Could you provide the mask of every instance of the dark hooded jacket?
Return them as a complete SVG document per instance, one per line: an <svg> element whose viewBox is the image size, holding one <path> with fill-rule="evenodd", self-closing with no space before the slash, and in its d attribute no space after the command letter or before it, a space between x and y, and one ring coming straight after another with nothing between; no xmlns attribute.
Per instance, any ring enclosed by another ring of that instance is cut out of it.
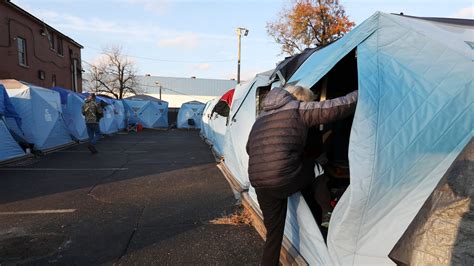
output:
<svg viewBox="0 0 474 266"><path fill-rule="evenodd" d="M314 164L308 166L303 163L303 158L308 128L342 119L353 113L355 109L358 94L357 90L345 96L321 102L302 102L295 100L291 94L280 88L275 88L268 93L262 104L263 110L257 118L251 130L246 148L249 155L249 179L254 188L272 188L298 184L302 186L309 183L314 176L313 170Z"/></svg>

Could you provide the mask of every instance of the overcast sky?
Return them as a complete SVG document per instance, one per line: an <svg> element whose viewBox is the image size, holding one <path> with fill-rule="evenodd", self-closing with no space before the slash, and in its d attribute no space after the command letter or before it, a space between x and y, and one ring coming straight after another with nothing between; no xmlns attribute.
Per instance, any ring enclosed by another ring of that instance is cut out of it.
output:
<svg viewBox="0 0 474 266"><path fill-rule="evenodd" d="M234 28L245 27L249 29L249 35L242 38L242 55L241 74L243 80L250 79L257 73L271 69L283 58L278 45L267 35L265 27L267 22L276 19L279 12L291 2L287 0L99 0L11 0L13 2L62 32L84 46L82 53L83 67L97 59L102 49L108 45L121 45L126 53L136 62L139 74L149 74L159 76L188 77L229 79L236 77L237 59L237 38ZM403 12L407 15L420 16L474 18L473 0L340 0L341 4L345 7L346 13L357 25L377 11L396 13Z"/></svg>

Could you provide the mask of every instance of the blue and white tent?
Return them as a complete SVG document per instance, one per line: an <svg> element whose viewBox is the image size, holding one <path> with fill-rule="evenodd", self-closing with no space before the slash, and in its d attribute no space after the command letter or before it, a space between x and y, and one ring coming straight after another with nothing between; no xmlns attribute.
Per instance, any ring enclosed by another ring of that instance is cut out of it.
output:
<svg viewBox="0 0 474 266"><path fill-rule="evenodd" d="M116 118L115 111L114 100L111 99L103 96L98 96L97 94L96 98L96 102L102 106L103 110L103 116L100 120L99 122L100 132L103 134L112 134L118 132L119 128L118 127L118 121ZM90 94L88 93L82 93L81 96L84 99Z"/></svg>
<svg viewBox="0 0 474 266"><path fill-rule="evenodd" d="M21 120L19 116L16 112L13 105L12 105L4 87L1 83L0 85L0 162L3 161L19 157L25 155L25 153L12 136L5 122L6 117L11 118L14 120Z"/></svg>
<svg viewBox="0 0 474 266"><path fill-rule="evenodd" d="M177 128L201 128L201 123L205 104L197 101L190 101L192 102L187 102L182 104L180 109L179 110L177 118Z"/></svg>
<svg viewBox="0 0 474 266"><path fill-rule="evenodd" d="M99 103L103 105L103 116L99 123L101 133L106 134L112 134L118 132L119 128L118 127L118 122L115 115L115 108L114 103L113 105L114 100L101 96L97 96L96 99Z"/></svg>
<svg viewBox="0 0 474 266"><path fill-rule="evenodd" d="M85 119L82 113L82 107L84 103L84 99L77 94L70 90L59 87L54 87L50 88L60 94L64 120L67 127L71 135L75 140L82 141L88 139L87 129L85 123Z"/></svg>
<svg viewBox="0 0 474 266"><path fill-rule="evenodd" d="M117 124L118 130L122 130L126 128L125 113L125 108L123 102L120 100L113 100L113 102L115 113L115 119Z"/></svg>
<svg viewBox="0 0 474 266"><path fill-rule="evenodd" d="M166 101L154 100L146 100L132 97L123 100L124 105L125 107L126 117L128 121L128 124L132 124L139 123L145 128L168 128L168 104Z"/></svg>
<svg viewBox="0 0 474 266"><path fill-rule="evenodd" d="M309 57L289 79L288 83L314 88L318 86L327 78L327 83L343 80L350 76L355 80L353 89L359 88L359 99L352 126L349 145L350 184L335 208L332 216L326 245L315 221L303 197L298 193L290 198L284 235L309 265L389 265L394 263L387 256L456 157L473 137L473 109L474 25L473 20L441 19L427 19L381 13L376 13L338 41L317 51ZM229 131L238 131L234 134L246 139L256 112L250 108L244 110L248 115L248 122L243 122L245 116L235 122L249 124L239 129L231 129L237 125L229 126ZM246 140L239 144L227 144L240 146L240 153L237 157L247 158L243 144ZM243 161L241 169L232 171L245 177L247 167ZM355 62L344 72L335 74L336 69ZM257 200L250 186L249 193L257 207ZM225 163L230 165L234 159L224 158ZM248 100L255 102L255 97Z"/></svg>
<svg viewBox="0 0 474 266"><path fill-rule="evenodd" d="M69 134L63 118L60 96L57 92L25 83L22 83L15 80L2 80L0 82L4 85L13 105L20 116L22 120L21 127L25 137L28 142L34 144L34 149L42 151L71 143L72 140Z"/></svg>

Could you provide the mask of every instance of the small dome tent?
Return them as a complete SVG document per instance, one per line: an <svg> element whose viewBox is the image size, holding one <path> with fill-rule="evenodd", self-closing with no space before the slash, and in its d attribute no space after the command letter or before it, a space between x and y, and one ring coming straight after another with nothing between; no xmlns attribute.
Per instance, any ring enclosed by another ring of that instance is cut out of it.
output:
<svg viewBox="0 0 474 266"><path fill-rule="evenodd" d="M70 90L64 88L58 87L54 87L50 88L60 94L63 113L65 123L69 131L73 138L79 141L83 141L88 139L87 128L86 128L84 116L82 114L82 107L84 103L84 99L74 92Z"/></svg>
<svg viewBox="0 0 474 266"><path fill-rule="evenodd" d="M10 101L10 100L3 85L0 84L0 162L11 159L19 157L25 155L24 151L21 148L12 136L5 122L6 117L19 119L19 117Z"/></svg>
<svg viewBox="0 0 474 266"><path fill-rule="evenodd" d="M177 118L177 128L201 128L201 123L205 104L197 101L187 102L182 104L181 108L179 110Z"/></svg>
<svg viewBox="0 0 474 266"><path fill-rule="evenodd" d="M42 151L71 143L72 141L64 121L63 116L60 97L59 93L54 91L14 80L0 80L0 83L4 85L13 105L20 116L22 120L21 128L27 141L34 144L34 149Z"/></svg>
<svg viewBox="0 0 474 266"><path fill-rule="evenodd" d="M100 132L103 134L112 134L118 132L119 128L118 127L118 122L115 116L115 111L114 100L105 96L97 95L96 98L96 102L102 106L103 112L103 116L100 120L99 122ZM82 92L81 97L85 99L91 93L83 93Z"/></svg>
<svg viewBox="0 0 474 266"><path fill-rule="evenodd" d="M123 100L126 116L127 121L128 119L128 124L140 123L145 128L168 128L168 104L166 101L162 101L153 97L144 95L136 95Z"/></svg>
<svg viewBox="0 0 474 266"><path fill-rule="evenodd" d="M119 128L118 127L118 122L115 116L115 111L114 100L111 99L103 96L97 96L97 100L101 105L102 103L104 115L99 124L101 132L104 134L112 134L118 132Z"/></svg>
<svg viewBox="0 0 474 266"><path fill-rule="evenodd" d="M113 100L113 102L115 113L115 118L118 129L118 130L122 130L126 128L125 119L125 108L123 103L122 100Z"/></svg>

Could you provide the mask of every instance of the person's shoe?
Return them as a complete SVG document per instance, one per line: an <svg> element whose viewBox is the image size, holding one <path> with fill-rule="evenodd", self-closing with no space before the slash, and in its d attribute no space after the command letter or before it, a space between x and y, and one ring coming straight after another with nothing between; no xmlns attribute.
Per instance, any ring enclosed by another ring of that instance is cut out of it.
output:
<svg viewBox="0 0 474 266"><path fill-rule="evenodd" d="M98 152L94 145L89 144L88 147L88 148L92 154L94 154L98 153Z"/></svg>
<svg viewBox="0 0 474 266"><path fill-rule="evenodd" d="M322 218L321 227L329 228L329 224L332 212L328 212L324 214Z"/></svg>

